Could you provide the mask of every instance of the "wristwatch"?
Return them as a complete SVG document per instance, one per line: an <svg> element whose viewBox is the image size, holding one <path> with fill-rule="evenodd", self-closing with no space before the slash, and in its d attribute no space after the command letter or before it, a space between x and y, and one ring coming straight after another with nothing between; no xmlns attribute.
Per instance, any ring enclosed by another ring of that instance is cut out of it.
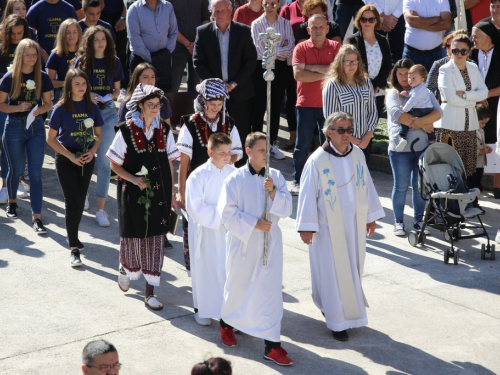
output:
<svg viewBox="0 0 500 375"><path fill-rule="evenodd" d="M121 15L120 19L126 21L126 17L122 16Z"/></svg>
<svg viewBox="0 0 500 375"><path fill-rule="evenodd" d="M466 92L464 92L462 98L466 100L467 98Z"/></svg>

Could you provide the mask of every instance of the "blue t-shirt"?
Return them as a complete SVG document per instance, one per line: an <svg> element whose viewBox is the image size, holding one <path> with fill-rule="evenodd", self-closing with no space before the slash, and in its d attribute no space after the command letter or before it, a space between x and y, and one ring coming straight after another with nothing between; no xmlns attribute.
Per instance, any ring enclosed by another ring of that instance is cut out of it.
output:
<svg viewBox="0 0 500 375"><path fill-rule="evenodd" d="M56 71L56 80L60 81L64 81L66 75L69 68L70 62L75 56L77 52L69 52L69 55L60 56L53 50L48 59L46 64L46 68L51 69Z"/></svg>
<svg viewBox="0 0 500 375"><path fill-rule="evenodd" d="M2 77L7 73L7 69L12 63L15 55L15 51L17 47L17 44L11 44L10 46L8 58L7 60L3 61L3 59L0 59L0 77Z"/></svg>
<svg viewBox="0 0 500 375"><path fill-rule="evenodd" d="M77 11L81 9L82 9L82 5L80 1L78 0L64 0L67 2L72 5L75 9ZM27 11L29 10L31 6L42 0L25 0L25 3Z"/></svg>
<svg viewBox="0 0 500 375"><path fill-rule="evenodd" d="M120 59L116 56L116 65L117 69L113 77L106 72L105 59L103 58L95 58L93 66L90 72L86 72L89 80L90 86L91 91L101 96L104 96L113 92L114 82L119 82L124 79L124 75L121 64ZM79 57L75 62L75 67L79 67Z"/></svg>
<svg viewBox="0 0 500 375"><path fill-rule="evenodd" d="M101 127L104 123L102 116L98 107L95 103L92 103L92 110L87 112L86 104L84 100L73 102L75 111L71 112L67 111L62 107L55 106L50 119L49 124L50 128L58 131L57 139L63 146L71 148L82 149L84 146L76 142L76 139L82 134L85 129L84 124L85 119L90 118L94 120L94 127ZM90 147L92 147L93 143L91 143Z"/></svg>
<svg viewBox="0 0 500 375"><path fill-rule="evenodd" d="M69 18L77 19L75 8L64 0L60 0L54 4L50 4L44 0L38 2L31 7L27 14L27 19L29 26L37 30L37 40L41 47L48 53L54 48L54 46L60 24L65 20Z"/></svg>
<svg viewBox="0 0 500 375"><path fill-rule="evenodd" d="M108 23L99 19L97 25L103 26L105 28L109 30L111 34L114 41L116 42L116 36L112 26ZM79 21L78 22L78 23L80 26L83 34L88 27L84 22L83 19Z"/></svg>
<svg viewBox="0 0 500 375"><path fill-rule="evenodd" d="M10 97L10 93L12 85L12 72L7 72L4 76L0 82L0 91L8 94L7 102L6 103L10 105L18 105L24 102L28 102L26 99L26 95L28 91L25 87L28 80L34 80L34 72L27 74L22 73L22 81L21 86L22 88L19 97L15 98L14 99ZM42 82L41 93L45 93L53 90L53 86L50 77L46 73L42 71L41 74ZM24 112L18 112L10 113L9 116L16 117L24 117L28 115L30 111ZM38 104L40 107L42 104L41 98L37 98L36 102L33 100L30 102L34 105Z"/></svg>

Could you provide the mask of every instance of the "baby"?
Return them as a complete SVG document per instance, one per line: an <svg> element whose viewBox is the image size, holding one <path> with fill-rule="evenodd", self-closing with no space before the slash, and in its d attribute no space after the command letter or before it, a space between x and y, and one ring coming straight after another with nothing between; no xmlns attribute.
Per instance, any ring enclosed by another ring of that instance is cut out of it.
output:
<svg viewBox="0 0 500 375"><path fill-rule="evenodd" d="M427 72L424 66L419 64L416 64L411 67L408 72L408 82L412 89L408 92L403 90L400 94L403 96L409 96L409 100L407 102L402 108L403 111L408 113L414 117L422 117L432 112L434 108L433 107L430 96L432 93L426 88L425 81L427 77ZM400 140L396 147L396 151L401 152L404 150L407 143L406 137L409 129L409 127L401 124L399 134ZM435 143L436 139L434 131L433 133L428 133L428 139L429 143Z"/></svg>

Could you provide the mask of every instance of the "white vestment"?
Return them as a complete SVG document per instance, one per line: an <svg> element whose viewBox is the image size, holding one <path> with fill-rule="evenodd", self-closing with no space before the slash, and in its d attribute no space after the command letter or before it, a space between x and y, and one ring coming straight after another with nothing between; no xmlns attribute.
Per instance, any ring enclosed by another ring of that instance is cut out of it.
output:
<svg viewBox="0 0 500 375"><path fill-rule="evenodd" d="M218 168L209 160L192 172L186 182L186 207L189 218L189 249L191 264L192 291L194 307L198 309L199 317L220 319L224 287L226 277L225 272L226 250L225 237L227 232L221 221L217 208L217 204L224 180L237 168L227 164L222 170Z"/></svg>
<svg viewBox="0 0 500 375"><path fill-rule="evenodd" d="M338 331L368 325L364 296L361 283L361 278L366 251L365 247L358 249L358 236L356 212L356 187L363 186L367 196L367 210L366 224L386 216L384 212L365 162L363 153L357 146L353 146L352 153L345 157L336 157L319 148L315 153L325 153L329 158L329 163L332 169L338 197L324 195L321 172L317 169L313 155L307 161L301 177L297 212L296 231L314 231L312 243L309 247L313 300L316 305L324 314L328 328L334 331ZM325 197L331 200L326 202L340 210L343 219L345 238L349 263L341 266L350 268L356 296L349 296L357 301L359 316L355 319L346 319L335 265L331 239L334 223L327 223L327 207L325 203ZM352 154L358 153L356 157L364 162L362 168L354 167ZM329 143L335 152L340 153Z"/></svg>
<svg viewBox="0 0 500 375"><path fill-rule="evenodd" d="M256 173L252 174L247 164L231 174L224 183L217 208L228 231L226 238L227 247L226 270L226 282L224 290L224 301L222 309L222 319L228 324L252 336L275 342L280 342L281 321L283 313L282 283L283 261L283 251L282 234L278 224L280 218L288 217L292 210L292 198L287 189L285 179L278 170L270 168L270 175L277 190L274 200L269 199L269 219L272 223L268 238L268 264L263 266L264 232L255 229L255 225L265 211L265 191L263 187L264 177Z"/></svg>

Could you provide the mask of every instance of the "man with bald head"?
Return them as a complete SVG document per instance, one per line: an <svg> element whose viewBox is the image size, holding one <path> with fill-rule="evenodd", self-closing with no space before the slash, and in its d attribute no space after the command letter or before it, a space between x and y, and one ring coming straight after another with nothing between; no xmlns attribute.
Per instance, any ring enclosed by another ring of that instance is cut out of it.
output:
<svg viewBox="0 0 500 375"><path fill-rule="evenodd" d="M232 4L230 0L211 0L211 6L213 21L197 28L193 57L193 65L201 80L212 78L219 78L224 81L229 92L230 98L227 102L227 110L230 116L235 120L235 124L238 128L240 135L243 144L250 132L251 102L254 92L251 78L257 62L257 53L251 35L250 27L231 20L232 14ZM235 164L240 167L246 163L246 156Z"/></svg>

